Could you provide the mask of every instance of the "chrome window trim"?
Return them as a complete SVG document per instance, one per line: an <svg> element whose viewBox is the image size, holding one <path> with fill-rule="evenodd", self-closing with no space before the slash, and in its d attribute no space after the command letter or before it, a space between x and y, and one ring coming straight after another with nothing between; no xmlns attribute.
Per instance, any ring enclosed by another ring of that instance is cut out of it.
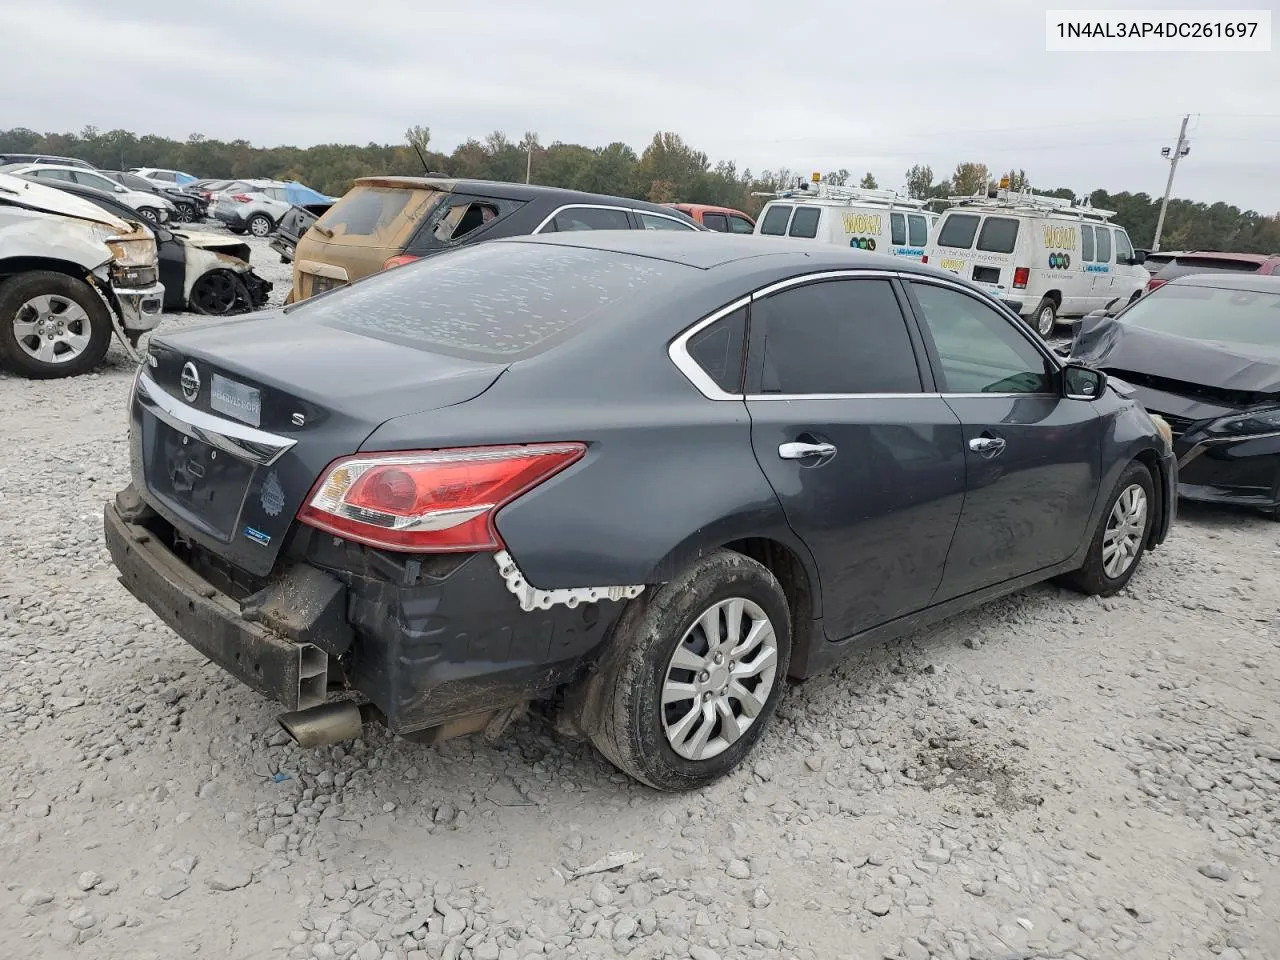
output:
<svg viewBox="0 0 1280 960"><path fill-rule="evenodd" d="M549 223L562 212L573 209L588 209L611 210L627 213L633 212L633 208L615 205L583 203L569 203L558 207L543 220L530 235L540 234Z"/></svg>
<svg viewBox="0 0 1280 960"><path fill-rule="evenodd" d="M144 370L135 380L136 402L158 419L177 431L223 451L264 466L272 465L297 443L296 439L278 436L234 421L206 413L180 401L166 393Z"/></svg>
<svg viewBox="0 0 1280 960"><path fill-rule="evenodd" d="M903 282L916 281L952 288L975 299L999 313L997 309L960 283L944 278L893 270L852 268L823 271L795 276L774 282L720 308L693 324L671 342L668 348L668 355L672 362L703 396L714 401L794 401L869 400L924 398L935 399L998 398L1012 399L1041 398L1063 399L1058 393L947 393L937 392L814 394L760 394L728 393L719 388L688 353L687 344L692 337L715 322L741 308L780 291L808 283L837 279L898 279ZM1041 349L1039 345L1023 334L1027 342L1054 362L1056 370L1063 369L1057 357ZM1014 321L1004 318L1012 325Z"/></svg>

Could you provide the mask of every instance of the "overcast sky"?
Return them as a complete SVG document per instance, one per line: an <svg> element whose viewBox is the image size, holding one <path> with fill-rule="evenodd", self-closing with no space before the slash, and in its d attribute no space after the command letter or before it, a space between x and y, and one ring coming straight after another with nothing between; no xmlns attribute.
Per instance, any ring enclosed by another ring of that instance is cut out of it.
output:
<svg viewBox="0 0 1280 960"><path fill-rule="evenodd" d="M641 151L656 130L672 130L714 160L731 159L740 167L872 171L883 185L900 185L908 165L928 162L939 180L963 159L1026 169L1034 186L1162 192L1169 167L1159 149L1175 142L1180 114L1192 112L1190 156L1180 165L1173 194L1207 202L1221 200L1268 213L1280 212L1280 53L1046 53L1045 9L1071 5L1020 0L810 0L791 7L763 0L613 0L475 0L461 5L419 0L221 0L216 4L147 0L13 0L0 4L5 76L23 81L4 84L0 126L63 132L91 125L184 138L191 132L263 145L399 141L410 123L430 126L434 148L449 152L460 140L501 128L515 140L526 130L538 131L544 144L557 140L598 145L621 139ZM1159 8L1277 7L1277 0L1160 0ZM1144 4L1089 0L1092 8L1122 9Z"/></svg>

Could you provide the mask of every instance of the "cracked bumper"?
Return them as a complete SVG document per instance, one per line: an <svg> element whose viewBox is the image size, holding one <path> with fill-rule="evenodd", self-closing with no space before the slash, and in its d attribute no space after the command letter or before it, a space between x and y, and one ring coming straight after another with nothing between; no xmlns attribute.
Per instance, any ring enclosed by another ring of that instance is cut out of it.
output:
<svg viewBox="0 0 1280 960"><path fill-rule="evenodd" d="M145 288L132 288L112 287L121 307L123 327L129 332L144 332L152 330L160 322L164 296L164 285L158 282Z"/></svg>

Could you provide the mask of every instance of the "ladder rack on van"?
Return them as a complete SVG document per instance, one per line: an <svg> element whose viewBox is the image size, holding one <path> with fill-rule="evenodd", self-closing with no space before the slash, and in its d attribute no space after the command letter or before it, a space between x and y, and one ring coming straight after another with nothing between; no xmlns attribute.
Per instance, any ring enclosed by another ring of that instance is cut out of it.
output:
<svg viewBox="0 0 1280 960"><path fill-rule="evenodd" d="M835 201L851 204L858 203L879 206L898 206L916 209L923 208L927 201L906 197L893 190L838 186L819 181L814 183L812 189L809 183L802 183L797 187L782 191L764 192L753 192L752 196L772 197L781 199Z"/></svg>
<svg viewBox="0 0 1280 960"><path fill-rule="evenodd" d="M947 203L953 206L976 206L1034 213L1049 213L1072 217L1093 219L1106 221L1116 216L1116 212L1093 207L1089 205L1078 206L1071 200L1040 195L1029 192L1013 193L1002 189L995 197L983 194L947 197Z"/></svg>

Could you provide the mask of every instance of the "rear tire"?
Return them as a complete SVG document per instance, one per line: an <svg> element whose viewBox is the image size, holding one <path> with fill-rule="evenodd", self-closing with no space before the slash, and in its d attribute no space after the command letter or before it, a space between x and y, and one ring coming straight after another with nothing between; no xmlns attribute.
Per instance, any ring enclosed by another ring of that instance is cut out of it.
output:
<svg viewBox="0 0 1280 960"><path fill-rule="evenodd" d="M274 227L274 225L269 217L264 214L259 213L251 216L247 222L246 226L250 234L258 238L265 238L270 234Z"/></svg>
<svg viewBox="0 0 1280 960"><path fill-rule="evenodd" d="M138 208L138 214L151 224L158 224L160 220L159 214L156 209L149 207Z"/></svg>
<svg viewBox="0 0 1280 960"><path fill-rule="evenodd" d="M1034 327L1039 335L1043 338L1047 338L1052 335L1057 324L1056 303L1051 297L1043 297L1034 314Z"/></svg>
<svg viewBox="0 0 1280 960"><path fill-rule="evenodd" d="M1123 590L1135 573L1145 552L1153 518L1154 486L1150 471L1136 460L1126 467L1110 495L1106 509L1093 536L1086 560L1080 569L1061 578L1064 584L1086 595L1109 597Z"/></svg>
<svg viewBox="0 0 1280 960"><path fill-rule="evenodd" d="M0 363L29 379L52 379L79 375L89 371L101 363L110 345L113 329L107 306L98 293L85 282L61 273L37 270L15 276L0 284Z"/></svg>
<svg viewBox="0 0 1280 960"><path fill-rule="evenodd" d="M736 767L754 747L772 717L785 684L791 647L791 622L786 597L772 573L762 565L736 552L720 550L702 557L669 582L632 602L619 620L609 648L585 692L586 713L583 726L595 747L620 770L637 780L663 791L691 790L708 785Z"/></svg>

